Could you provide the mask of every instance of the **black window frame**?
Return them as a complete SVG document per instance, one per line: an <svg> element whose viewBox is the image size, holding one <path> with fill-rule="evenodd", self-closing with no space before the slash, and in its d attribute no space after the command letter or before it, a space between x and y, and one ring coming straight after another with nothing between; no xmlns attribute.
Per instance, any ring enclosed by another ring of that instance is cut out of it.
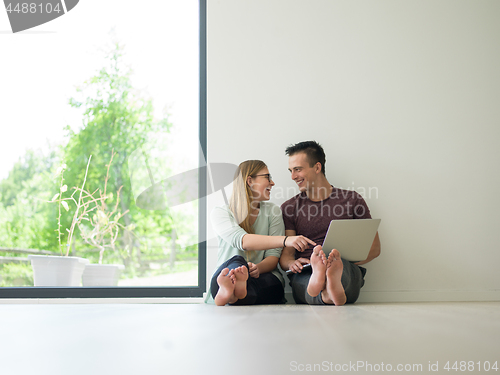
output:
<svg viewBox="0 0 500 375"><path fill-rule="evenodd" d="M202 297L206 289L206 232L206 196L207 168L199 168L199 202L198 237L204 241L199 242L198 251L198 286L178 286L174 287L162 286L138 287L0 287L0 299L36 298L42 299L55 298L191 298ZM199 157L199 166L206 165L207 149L207 121L206 116L207 112L206 85L206 0L199 0L199 140L201 151Z"/></svg>

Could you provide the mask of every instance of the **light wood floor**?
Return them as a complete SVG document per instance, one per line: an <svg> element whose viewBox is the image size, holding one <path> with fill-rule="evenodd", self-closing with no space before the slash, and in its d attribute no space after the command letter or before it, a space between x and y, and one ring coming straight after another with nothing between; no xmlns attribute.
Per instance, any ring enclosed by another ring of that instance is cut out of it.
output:
<svg viewBox="0 0 500 375"><path fill-rule="evenodd" d="M491 369L486 373L487 362L500 365L500 302L457 303L358 304L340 307L317 307L293 305L237 307L218 307L201 304L85 305L0 304L0 373L6 375L43 374L231 374L352 373L367 374L384 372L418 374L445 374L462 373L473 374L500 373ZM460 371L460 361L466 362L467 371ZM430 371L428 366L437 364L439 372ZM443 369L449 360L450 372ZM456 360L458 371L451 369Z"/></svg>

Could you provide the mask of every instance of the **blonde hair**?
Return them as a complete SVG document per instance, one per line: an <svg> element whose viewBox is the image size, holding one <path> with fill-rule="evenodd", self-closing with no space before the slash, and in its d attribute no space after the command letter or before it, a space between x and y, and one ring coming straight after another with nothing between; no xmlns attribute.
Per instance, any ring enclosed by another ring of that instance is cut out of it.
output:
<svg viewBox="0 0 500 375"><path fill-rule="evenodd" d="M238 167L235 174L235 178L233 182L233 190L229 202L229 207L240 227L250 234L254 234L254 231L250 222L250 216L252 199L252 193L250 187L247 183L248 177L255 175L260 171L268 166L263 161L257 160L248 160L241 163Z"/></svg>

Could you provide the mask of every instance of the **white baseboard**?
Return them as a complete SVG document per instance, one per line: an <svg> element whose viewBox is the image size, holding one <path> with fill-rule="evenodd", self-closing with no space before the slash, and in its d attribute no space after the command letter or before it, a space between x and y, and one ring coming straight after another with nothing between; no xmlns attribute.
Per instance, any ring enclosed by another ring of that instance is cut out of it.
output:
<svg viewBox="0 0 500 375"><path fill-rule="evenodd" d="M357 302L362 303L377 303L422 302L477 302L500 301L500 290L476 291L441 290L409 291L364 291L362 290ZM288 303L294 303L293 297L291 292L286 292L285 297Z"/></svg>
<svg viewBox="0 0 500 375"><path fill-rule="evenodd" d="M363 291L362 289L358 302L376 303L379 302L475 302L500 301L500 290L462 291L464 290L433 290L411 291Z"/></svg>

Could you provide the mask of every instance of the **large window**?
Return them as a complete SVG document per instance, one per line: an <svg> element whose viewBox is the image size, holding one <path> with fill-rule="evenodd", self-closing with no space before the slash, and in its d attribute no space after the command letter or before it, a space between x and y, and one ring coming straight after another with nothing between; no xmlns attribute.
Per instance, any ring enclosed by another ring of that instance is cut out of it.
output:
<svg viewBox="0 0 500 375"><path fill-rule="evenodd" d="M51 22L14 34L2 33L4 58L1 67L0 100L3 104L0 113L1 134L0 141L0 298L122 297L201 297L205 289L205 185L206 135L206 83L205 0L175 0L132 2L86 0ZM11 28L6 17L0 18L2 31Z"/></svg>

